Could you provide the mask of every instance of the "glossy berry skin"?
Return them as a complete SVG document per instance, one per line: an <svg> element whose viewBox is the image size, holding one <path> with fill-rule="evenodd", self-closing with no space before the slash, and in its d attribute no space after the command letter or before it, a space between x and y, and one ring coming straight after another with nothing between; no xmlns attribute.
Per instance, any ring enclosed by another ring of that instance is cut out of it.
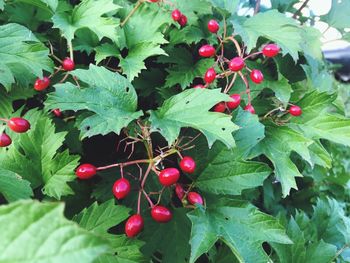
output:
<svg viewBox="0 0 350 263"><path fill-rule="evenodd" d="M79 179L83 179L84 180L88 179L92 177L96 174L97 170L98 169L94 166L90 164L81 164L76 170L76 175Z"/></svg>
<svg viewBox="0 0 350 263"><path fill-rule="evenodd" d="M156 3L160 0L150 0L150 2L155 3Z"/></svg>
<svg viewBox="0 0 350 263"><path fill-rule="evenodd" d="M204 85L200 84L196 85L192 88L201 88L201 89L205 88Z"/></svg>
<svg viewBox="0 0 350 263"><path fill-rule="evenodd" d="M251 79L254 83L259 84L263 82L264 78L263 73L259 70L255 69L251 71L250 76Z"/></svg>
<svg viewBox="0 0 350 263"><path fill-rule="evenodd" d="M60 109L55 109L52 111L55 116L59 118L62 117L62 111L61 113Z"/></svg>
<svg viewBox="0 0 350 263"><path fill-rule="evenodd" d="M6 133L2 133L0 136L0 147L6 147L10 145L11 145L12 141L12 140Z"/></svg>
<svg viewBox="0 0 350 263"><path fill-rule="evenodd" d="M19 133L23 133L27 132L30 128L30 123L26 120L22 118L18 117L13 117L15 118L11 118L7 124L9 128L15 132Z"/></svg>
<svg viewBox="0 0 350 263"><path fill-rule="evenodd" d="M294 105L290 107L289 112L292 116L300 116L302 113L302 109L298 106Z"/></svg>
<svg viewBox="0 0 350 263"><path fill-rule="evenodd" d="M217 104L214 106L214 112L218 112L223 113L226 111L226 104L223 102L221 102Z"/></svg>
<svg viewBox="0 0 350 263"><path fill-rule="evenodd" d="M189 192L187 196L187 198L190 204L194 205L197 204L203 205L204 204L203 199L200 194L199 194L195 192Z"/></svg>
<svg viewBox="0 0 350 263"><path fill-rule="evenodd" d="M253 106L250 104L249 104L243 109L246 111L250 112L251 114L255 114L255 110Z"/></svg>
<svg viewBox="0 0 350 263"><path fill-rule="evenodd" d="M143 229L144 225L144 221L141 215L139 214L137 214L130 216L125 225L125 234L130 238L137 236Z"/></svg>
<svg viewBox="0 0 350 263"><path fill-rule="evenodd" d="M195 161L192 157L186 156L180 161L180 164L179 164L182 171L189 174L193 174L195 170L196 166L196 162Z"/></svg>
<svg viewBox="0 0 350 263"><path fill-rule="evenodd" d="M166 168L159 173L159 182L164 186L169 186L174 184L178 181L180 177L180 173L178 169L174 168Z"/></svg>
<svg viewBox="0 0 350 263"><path fill-rule="evenodd" d="M176 9L172 11L172 17L174 21L179 21L181 19L182 13L177 9Z"/></svg>
<svg viewBox="0 0 350 263"><path fill-rule="evenodd" d="M208 29L211 33L215 33L214 34L218 32L220 26L219 25L217 21L213 19L209 21L207 27L208 25Z"/></svg>
<svg viewBox="0 0 350 263"><path fill-rule="evenodd" d="M175 188L175 192L177 196L181 201L185 195L185 192L183 188L180 184L176 184Z"/></svg>
<svg viewBox="0 0 350 263"><path fill-rule="evenodd" d="M69 58L65 58L62 63L62 66L65 71L71 71L75 69L75 65L74 61Z"/></svg>
<svg viewBox="0 0 350 263"><path fill-rule="evenodd" d="M226 102L227 107L231 110L236 109L240 104L241 100L241 96L238 94L232 94L231 96L230 94L231 100L232 101Z"/></svg>
<svg viewBox="0 0 350 263"><path fill-rule="evenodd" d="M187 22L187 17L186 16L182 14L179 20L178 19L178 23L181 24L179 25L183 27L186 26Z"/></svg>
<svg viewBox="0 0 350 263"><path fill-rule="evenodd" d="M278 45L274 44L269 44L265 46L264 47L262 51L263 55L265 55L267 57L275 57L280 51L280 49Z"/></svg>
<svg viewBox="0 0 350 263"><path fill-rule="evenodd" d="M210 45L206 45L202 46L199 50L199 55L202 57L210 57L214 56L216 51L214 47Z"/></svg>
<svg viewBox="0 0 350 263"><path fill-rule="evenodd" d="M172 214L170 210L167 208L163 206L157 205L152 208L151 213L152 218L157 222L161 223L165 223L169 222L172 218Z"/></svg>
<svg viewBox="0 0 350 263"><path fill-rule="evenodd" d="M35 90L40 91L45 90L50 84L50 79L47 77L43 77L43 79L39 79L39 78L35 81L34 88Z"/></svg>
<svg viewBox="0 0 350 263"><path fill-rule="evenodd" d="M232 59L229 63L229 68L230 70L235 72L239 71L243 69L245 65L244 59L240 57L236 57Z"/></svg>
<svg viewBox="0 0 350 263"><path fill-rule="evenodd" d="M216 77L216 73L214 69L215 68L209 68L206 72L204 77L204 81L207 83L211 83L214 82L214 81Z"/></svg>
<svg viewBox="0 0 350 263"><path fill-rule="evenodd" d="M118 200L123 199L130 193L131 188L130 183L127 179L123 178L121 178L116 181L115 182L113 186L113 193L114 195Z"/></svg>

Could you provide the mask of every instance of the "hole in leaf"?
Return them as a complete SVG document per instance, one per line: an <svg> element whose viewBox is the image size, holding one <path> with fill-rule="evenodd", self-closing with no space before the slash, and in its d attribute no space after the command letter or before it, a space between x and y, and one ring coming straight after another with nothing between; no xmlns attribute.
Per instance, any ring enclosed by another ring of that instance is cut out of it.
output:
<svg viewBox="0 0 350 263"><path fill-rule="evenodd" d="M92 128L90 126L86 126L85 130L86 129L88 131Z"/></svg>
<svg viewBox="0 0 350 263"><path fill-rule="evenodd" d="M225 131L226 129L227 128L222 128L222 131Z"/></svg>
<svg viewBox="0 0 350 263"><path fill-rule="evenodd" d="M126 89L126 92L129 92L130 90L130 88L128 86Z"/></svg>
<svg viewBox="0 0 350 263"><path fill-rule="evenodd" d="M230 219L228 217L224 217L226 218L224 219L228 221Z"/></svg>
<svg viewBox="0 0 350 263"><path fill-rule="evenodd" d="M186 101L186 104L189 104L190 101Z"/></svg>

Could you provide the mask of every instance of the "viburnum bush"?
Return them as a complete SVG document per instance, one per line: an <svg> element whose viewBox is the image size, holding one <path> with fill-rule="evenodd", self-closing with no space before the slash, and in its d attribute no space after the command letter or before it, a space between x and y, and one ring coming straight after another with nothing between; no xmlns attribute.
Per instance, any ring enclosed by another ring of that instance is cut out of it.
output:
<svg viewBox="0 0 350 263"><path fill-rule="evenodd" d="M350 189L350 120L347 116L349 88L334 80L332 73L335 67L325 62L321 50L321 32L311 26L316 21L323 21L348 39L350 2L333 0L329 14L321 16L305 16L309 0L273 0L271 9L264 8L259 1L231 0L81 0L0 0L0 124L0 234L0 262L124 262L170 262L251 263L282 262L315 263L350 262L350 224L349 211Z"/></svg>

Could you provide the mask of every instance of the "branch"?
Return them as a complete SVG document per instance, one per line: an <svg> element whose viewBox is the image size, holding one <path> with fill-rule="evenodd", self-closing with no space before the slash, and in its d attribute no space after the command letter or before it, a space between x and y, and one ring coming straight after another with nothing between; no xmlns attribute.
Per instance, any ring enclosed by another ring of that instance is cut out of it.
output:
<svg viewBox="0 0 350 263"><path fill-rule="evenodd" d="M297 17L301 12L307 5L310 0L305 0L305 1L295 13L294 12L293 18L296 19Z"/></svg>
<svg viewBox="0 0 350 263"><path fill-rule="evenodd" d="M254 11L254 15L256 15L260 10L261 0L256 0L256 3Z"/></svg>
<svg viewBox="0 0 350 263"><path fill-rule="evenodd" d="M138 0L138 1L135 6L127 16L124 21L119 25L122 27L123 27L130 18L137 10L142 4L143 4L144 0Z"/></svg>

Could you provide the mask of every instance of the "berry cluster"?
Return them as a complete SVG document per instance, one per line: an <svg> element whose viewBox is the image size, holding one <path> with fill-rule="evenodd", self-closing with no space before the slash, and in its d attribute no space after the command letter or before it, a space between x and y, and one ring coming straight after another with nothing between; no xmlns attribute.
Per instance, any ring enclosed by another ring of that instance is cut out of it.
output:
<svg viewBox="0 0 350 263"><path fill-rule="evenodd" d="M181 27L182 27L186 26L187 22L187 17L183 14L177 9L175 9L174 11L173 9L171 16L172 14L172 19L177 22L178 22Z"/></svg>
<svg viewBox="0 0 350 263"><path fill-rule="evenodd" d="M6 119L0 118L0 121L2 121L6 123L7 124L8 128L17 133L23 133L27 132L30 128L30 124L26 119L18 117L15 117L8 120ZM12 140L9 135L4 132L0 136L0 147L6 147L12 144Z"/></svg>

